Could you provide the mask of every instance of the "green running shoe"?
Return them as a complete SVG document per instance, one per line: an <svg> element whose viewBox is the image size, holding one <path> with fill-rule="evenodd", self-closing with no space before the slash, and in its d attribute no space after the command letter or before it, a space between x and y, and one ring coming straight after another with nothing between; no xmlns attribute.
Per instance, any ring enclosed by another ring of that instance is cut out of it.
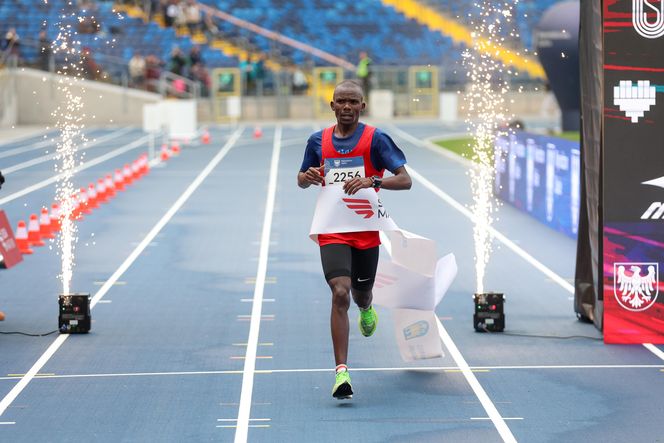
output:
<svg viewBox="0 0 664 443"><path fill-rule="evenodd" d="M358 320L359 328L362 334L366 337L372 336L377 327L378 317L376 312L372 305L366 310L360 309L360 315Z"/></svg>
<svg viewBox="0 0 664 443"><path fill-rule="evenodd" d="M350 377L348 371L343 371L336 373L335 383L333 387L332 393L333 397L339 400L347 399L351 399L353 394Z"/></svg>

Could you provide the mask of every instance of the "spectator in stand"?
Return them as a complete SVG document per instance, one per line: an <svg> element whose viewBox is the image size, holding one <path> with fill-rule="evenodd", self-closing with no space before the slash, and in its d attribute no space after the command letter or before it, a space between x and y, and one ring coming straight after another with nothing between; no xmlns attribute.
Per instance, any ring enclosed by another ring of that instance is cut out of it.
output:
<svg viewBox="0 0 664 443"><path fill-rule="evenodd" d="M185 14L186 18L186 24L188 28L191 35L195 34L201 30L202 20L202 16L199 8L195 0L189 0L184 9Z"/></svg>
<svg viewBox="0 0 664 443"><path fill-rule="evenodd" d="M187 60L179 47L175 46L172 51L170 60L168 70L173 73L180 76L184 76L187 64Z"/></svg>
<svg viewBox="0 0 664 443"><path fill-rule="evenodd" d="M158 92L158 82L161 75L161 71L163 63L157 56L153 55L148 55L146 58L146 69L145 73L146 89L152 92Z"/></svg>
<svg viewBox="0 0 664 443"><path fill-rule="evenodd" d="M19 36L16 31L14 27L8 29L2 44L1 50L8 56L15 56L20 59L20 49Z"/></svg>
<svg viewBox="0 0 664 443"><path fill-rule="evenodd" d="M364 92L364 99L367 104L369 102L371 75L371 66L372 60L368 56L366 52L362 51L359 55L359 61L356 70L356 74L361 83L362 88Z"/></svg>
<svg viewBox="0 0 664 443"><path fill-rule="evenodd" d="M208 97L210 89L210 78L207 69L200 63L194 63L190 69L190 73L191 79L199 83L201 90L201 97Z"/></svg>
<svg viewBox="0 0 664 443"><path fill-rule="evenodd" d="M292 76L292 82L293 92L296 94L304 94L307 90L309 86L306 76L302 70L299 66L294 66Z"/></svg>
<svg viewBox="0 0 664 443"><path fill-rule="evenodd" d="M239 60L239 66L238 66L242 76L243 90L243 94L247 95L251 95L254 89L254 83L253 66L245 55L240 55Z"/></svg>
<svg viewBox="0 0 664 443"><path fill-rule="evenodd" d="M129 62L128 67L130 78L130 86L136 88L144 88L144 84L146 75L146 61L140 53L134 53L132 57Z"/></svg>
<svg viewBox="0 0 664 443"><path fill-rule="evenodd" d="M39 38L38 43L39 47L38 62L38 68L44 71L50 71L50 61L52 54L52 43L47 37L46 30L41 30L39 34Z"/></svg>
<svg viewBox="0 0 664 443"><path fill-rule="evenodd" d="M81 53L81 67L82 73L84 78L90 80L100 80L102 76L101 73L101 69L95 61L90 48L88 47L84 47Z"/></svg>
<svg viewBox="0 0 664 443"><path fill-rule="evenodd" d="M252 65L252 69L255 82L256 86L257 95L262 96L264 92L263 90L265 77L265 55L262 53L254 58Z"/></svg>
<svg viewBox="0 0 664 443"><path fill-rule="evenodd" d="M175 23L175 21L179 14L180 9L176 0L166 0L164 10L165 11L164 16L164 22L167 27L172 27Z"/></svg>
<svg viewBox="0 0 664 443"><path fill-rule="evenodd" d="M205 63L202 56L201 51L199 46L196 45L191 48L189 56L189 65L192 66L196 64L205 65Z"/></svg>

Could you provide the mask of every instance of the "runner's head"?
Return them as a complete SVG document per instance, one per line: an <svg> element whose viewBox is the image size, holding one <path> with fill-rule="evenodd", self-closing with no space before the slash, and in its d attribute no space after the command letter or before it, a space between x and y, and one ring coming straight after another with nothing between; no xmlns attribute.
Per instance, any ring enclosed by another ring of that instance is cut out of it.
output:
<svg viewBox="0 0 664 443"><path fill-rule="evenodd" d="M363 98L363 91L361 86L357 83L351 80L345 80L338 84L335 88L332 101L330 103L331 108L335 113L338 125L348 126L357 124L361 111L365 109L366 105Z"/></svg>

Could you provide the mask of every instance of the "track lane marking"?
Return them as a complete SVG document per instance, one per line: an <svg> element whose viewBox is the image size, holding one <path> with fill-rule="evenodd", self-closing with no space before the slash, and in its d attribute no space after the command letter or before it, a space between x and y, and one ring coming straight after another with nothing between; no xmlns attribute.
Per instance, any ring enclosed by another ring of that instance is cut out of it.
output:
<svg viewBox="0 0 664 443"><path fill-rule="evenodd" d="M77 173L117 156L134 149L148 142L149 136L144 136L122 147L95 158L78 166L74 169L74 173ZM18 198L54 183L64 175L61 173L16 192L4 198L0 199L0 206Z"/></svg>
<svg viewBox="0 0 664 443"><path fill-rule="evenodd" d="M243 375L243 370L217 370L215 371L184 371L162 372L118 373L78 374L40 375L36 378L44 379L91 378L138 377L180 376L235 375ZM533 365L511 366L495 366L469 367L473 371L479 371L483 372L505 370L573 370L618 369L622 370L635 369L656 369L664 373L664 364L658 365ZM459 372L459 368L455 366L422 366L416 367L353 368L353 372L387 372L410 371L443 371L452 373ZM280 374L303 373L328 373L334 370L329 368L294 368L288 369L255 370L255 374ZM18 375L0 377L0 381L18 379ZM236 406L240 403L231 403ZM497 404L506 402L493 402Z"/></svg>
<svg viewBox="0 0 664 443"><path fill-rule="evenodd" d="M504 442L516 443L516 439L493 403L486 393L462 355L436 315L436 320L440 338L457 365L457 368L449 368L453 370L460 370L464 377L479 400L482 406L496 428ZM389 255L391 256L392 249L390 240L384 232L379 232L380 239Z"/></svg>
<svg viewBox="0 0 664 443"><path fill-rule="evenodd" d="M266 280L268 256L270 245L270 237L275 203L279 160L281 147L282 128L280 124L275 129L267 194L262 232L261 237L259 259L256 276L247 349L245 357L239 410L238 411L237 428L234 439L235 443L242 443L247 442L253 385L260 326L262 315L262 308L264 291Z"/></svg>
<svg viewBox="0 0 664 443"><path fill-rule="evenodd" d="M2 170L4 176L20 170L55 159L61 154L55 152L54 153L48 154L25 161L5 168ZM124 128L114 132L100 137L100 138L85 143L82 147L77 150L80 152L95 147L95 146L126 134L132 130L131 128Z"/></svg>
<svg viewBox="0 0 664 443"><path fill-rule="evenodd" d="M89 309L93 309L98 302L133 263L139 257L142 252L191 196L194 192L230 150L242 133L243 128L239 128L233 134L228 141L192 182L134 250L92 298ZM0 402L0 418L6 410L16 398L57 351L69 336L69 334L63 334L58 336L32 367Z"/></svg>

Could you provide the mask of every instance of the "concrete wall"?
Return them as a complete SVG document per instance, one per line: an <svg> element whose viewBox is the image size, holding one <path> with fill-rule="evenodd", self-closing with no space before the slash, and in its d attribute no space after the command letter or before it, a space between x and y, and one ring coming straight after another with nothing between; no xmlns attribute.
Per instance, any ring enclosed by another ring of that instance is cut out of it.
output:
<svg viewBox="0 0 664 443"><path fill-rule="evenodd" d="M83 107L81 123L92 125L121 124L131 124L140 125L142 121L142 105L148 103L157 103L162 97L158 94L151 93L98 82L86 81L77 81L70 88L73 95L82 97ZM51 114L66 102L66 95L64 91L57 89L68 80L64 77L37 70L20 68L16 71L16 92L18 107L18 123L23 125L34 124L53 125L58 119Z"/></svg>
<svg viewBox="0 0 664 443"><path fill-rule="evenodd" d="M18 112L15 76L12 71L3 68L0 72L0 127L11 127L16 125L18 121Z"/></svg>

